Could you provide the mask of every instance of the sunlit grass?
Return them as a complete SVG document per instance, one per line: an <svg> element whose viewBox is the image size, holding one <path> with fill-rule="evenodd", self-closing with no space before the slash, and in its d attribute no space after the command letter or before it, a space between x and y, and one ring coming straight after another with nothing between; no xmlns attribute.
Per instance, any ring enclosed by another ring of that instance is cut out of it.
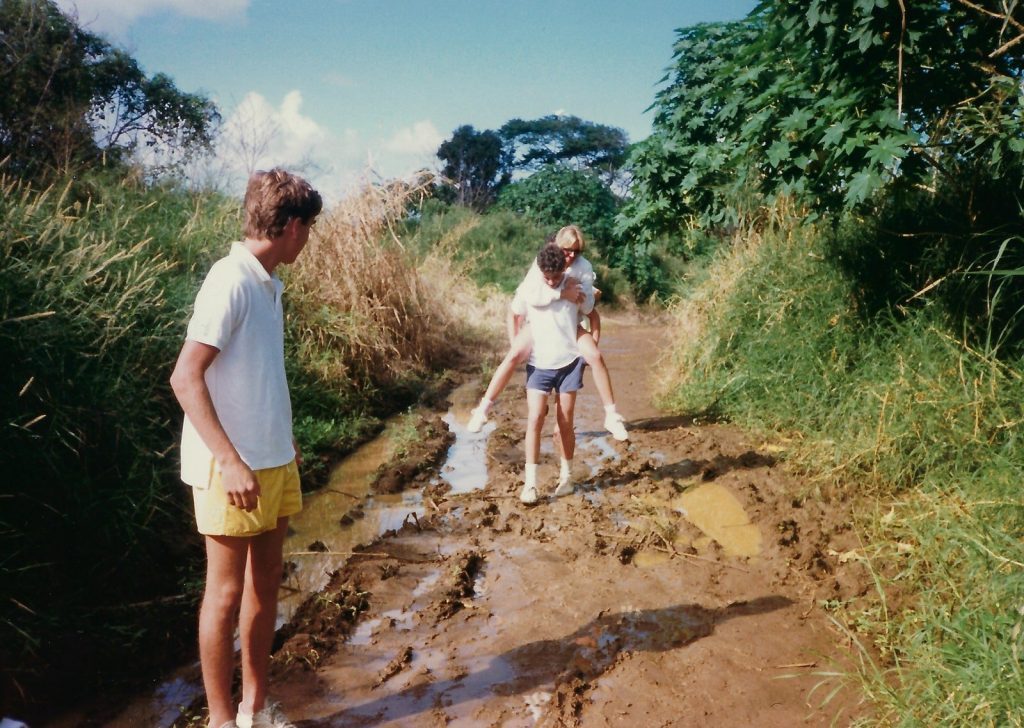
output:
<svg viewBox="0 0 1024 728"><path fill-rule="evenodd" d="M749 426L792 435L791 465L804 475L807 493L821 498L844 492L877 504L858 513L879 589L875 599L835 606L853 636L880 654L880 664L864 663L862 686L889 722L898 725L1020 725L1024 693L1021 671L1024 600L1024 503L1020 490L1024 469L1019 446L1024 396L1021 362L1000 360L965 343L940 309L921 299L892 316L863 317L850 284L836 271L816 231L790 224L740 238L729 250L721 252L690 296L675 305L677 345L664 359L663 401L676 410L714 412ZM892 606L883 599L888 590L903 596Z"/></svg>

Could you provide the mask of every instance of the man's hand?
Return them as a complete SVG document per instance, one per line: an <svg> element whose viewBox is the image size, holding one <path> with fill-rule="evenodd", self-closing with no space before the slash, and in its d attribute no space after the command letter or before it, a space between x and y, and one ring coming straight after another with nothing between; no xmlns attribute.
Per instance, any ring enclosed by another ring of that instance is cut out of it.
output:
<svg viewBox="0 0 1024 728"><path fill-rule="evenodd" d="M239 459L221 468L221 481L229 504L250 512L256 508L260 491L260 486L253 470Z"/></svg>
<svg viewBox="0 0 1024 728"><path fill-rule="evenodd" d="M301 449L297 440L293 437L293 448L295 452L295 459L297 467L301 467L303 463L303 458Z"/></svg>
<svg viewBox="0 0 1024 728"><path fill-rule="evenodd" d="M583 302L584 298L584 294L579 281L573 277L567 276L561 291L560 298L578 304Z"/></svg>

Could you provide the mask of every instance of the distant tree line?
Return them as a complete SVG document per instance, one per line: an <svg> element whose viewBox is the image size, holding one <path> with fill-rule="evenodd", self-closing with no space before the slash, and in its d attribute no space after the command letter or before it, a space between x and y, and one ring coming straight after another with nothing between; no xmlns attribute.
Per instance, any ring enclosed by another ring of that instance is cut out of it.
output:
<svg viewBox="0 0 1024 728"><path fill-rule="evenodd" d="M497 130L478 131L471 125L460 126L437 150L442 172L435 196L445 202L470 208L478 212L511 211L536 224L552 230L569 223L579 224L603 253L607 263L613 266L620 244L614 230L614 222L622 203L621 195L625 189L624 163L628 155L629 141L625 132L621 129L566 115L551 115L533 120L512 119Z"/></svg>

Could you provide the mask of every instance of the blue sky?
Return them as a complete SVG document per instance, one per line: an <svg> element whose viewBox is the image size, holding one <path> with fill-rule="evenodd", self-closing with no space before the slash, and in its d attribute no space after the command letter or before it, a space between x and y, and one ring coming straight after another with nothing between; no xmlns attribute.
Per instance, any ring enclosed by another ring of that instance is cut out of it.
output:
<svg viewBox="0 0 1024 728"><path fill-rule="evenodd" d="M227 123L221 157L226 167L282 165L304 169L328 197L336 197L372 173L386 178L405 175L421 167L436 167L435 149L460 124L494 130L511 118L531 119L558 112L625 129L633 142L650 134L649 106L671 57L675 29L703 22L741 19L755 6L755 0L337 0L57 0L64 9L76 11L81 24L133 53L147 73L166 72L182 90L203 92L218 103Z"/></svg>

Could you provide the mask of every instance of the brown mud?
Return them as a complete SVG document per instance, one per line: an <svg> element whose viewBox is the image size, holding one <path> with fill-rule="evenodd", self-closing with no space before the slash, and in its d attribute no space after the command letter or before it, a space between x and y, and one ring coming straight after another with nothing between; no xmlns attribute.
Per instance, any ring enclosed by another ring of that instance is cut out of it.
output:
<svg viewBox="0 0 1024 728"><path fill-rule="evenodd" d="M764 441L733 426L665 415L651 405L651 380L665 329L656 322L623 314L606 318L602 347L631 437L619 444L600 428L603 412L589 373L577 403L576 493L552 499L558 465L549 439L543 444L540 471L541 503L531 507L520 502L525 406L522 374L505 391L482 434L470 436L463 427L485 384L477 381L454 390L443 423L435 412L419 423L420 440L397 459L386 438L371 443L336 471L323 493L311 499L288 539L279 631L272 663L271 695L301 728L376 726L843 726L870 715L853 681L842 678L860 653L821 605L872 596L872 579L856 555L850 503L811 497L812 487L785 467L785 443ZM196 664L161 684L157 703L147 698L104 725L206 726ZM479 465L456 455L475 447Z"/></svg>
<svg viewBox="0 0 1024 728"><path fill-rule="evenodd" d="M422 486L422 513L355 552L320 594L306 602L282 631L273 661L272 692L300 726L737 726L846 725L867 713L854 684L840 678L856 651L820 606L823 600L855 598L869 592L870 577L857 560L840 558L857 546L847 503L818 503L780 461L782 446L757 440L729 424L702 424L656 412L650 403L649 384L662 330L656 324L625 318L607 321L603 349L631 435L629 443L617 443L600 430L600 405L588 374L577 411L576 493L557 500L542 497L553 490L557 463L547 444L540 469L542 501L531 508L520 503L525 398L516 379L496 406L488 439L487 488L457 494L438 478ZM452 403L454 418L463 423L480 390L479 386ZM396 488L392 470L386 478L389 490Z"/></svg>

